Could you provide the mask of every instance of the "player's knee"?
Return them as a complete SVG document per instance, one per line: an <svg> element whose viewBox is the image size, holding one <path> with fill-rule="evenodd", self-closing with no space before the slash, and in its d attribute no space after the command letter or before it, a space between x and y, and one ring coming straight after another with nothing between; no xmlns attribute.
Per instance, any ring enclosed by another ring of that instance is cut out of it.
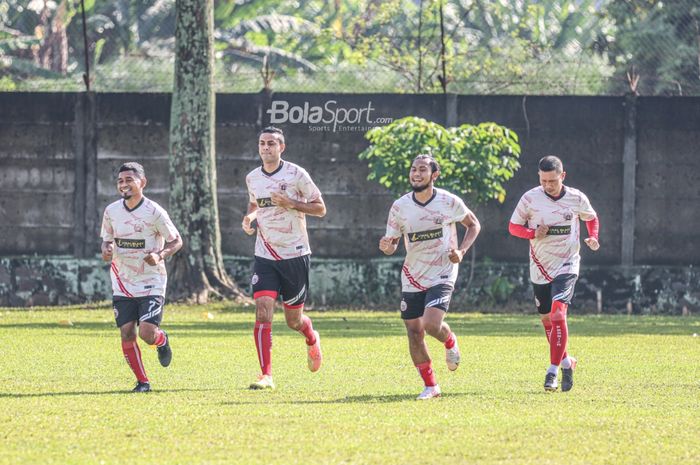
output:
<svg viewBox="0 0 700 465"><path fill-rule="evenodd" d="M562 321L566 319L567 309L567 304L559 301L553 301L550 314L549 315L550 321L555 322Z"/></svg>
<svg viewBox="0 0 700 465"><path fill-rule="evenodd" d="M145 342L149 344L154 344L156 337L156 327L147 327L143 325L139 327L139 337Z"/></svg>
<svg viewBox="0 0 700 465"><path fill-rule="evenodd" d="M302 322L301 315L292 315L286 314L285 317L287 325L290 329L297 330L301 328L302 324Z"/></svg>
<svg viewBox="0 0 700 465"><path fill-rule="evenodd" d="M424 339L425 331L421 326L421 328L413 327L408 327L407 330L407 334L409 339L415 341L421 341Z"/></svg>
<svg viewBox="0 0 700 465"><path fill-rule="evenodd" d="M434 337L435 337L440 334L441 328L441 322L426 322L425 325L425 332Z"/></svg>

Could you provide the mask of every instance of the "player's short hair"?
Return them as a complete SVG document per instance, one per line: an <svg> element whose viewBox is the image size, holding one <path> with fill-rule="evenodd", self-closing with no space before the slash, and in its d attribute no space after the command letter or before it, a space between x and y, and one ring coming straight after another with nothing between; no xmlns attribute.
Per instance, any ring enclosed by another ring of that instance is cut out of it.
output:
<svg viewBox="0 0 700 465"><path fill-rule="evenodd" d="M440 167L436 160L430 155L428 154L420 154L414 158L413 162L414 162L418 160L427 159L429 162L431 169L431 174L435 172L439 172L440 171Z"/></svg>
<svg viewBox="0 0 700 465"><path fill-rule="evenodd" d="M285 144L285 140L283 130L273 126L267 126L269 127L266 127L259 133L258 138L263 134L274 134L279 141L280 143Z"/></svg>
<svg viewBox="0 0 700 465"><path fill-rule="evenodd" d="M547 172L556 171L557 175L563 172L563 163L558 157L549 155L551 156L546 156L540 159L538 166L539 170L543 172Z"/></svg>
<svg viewBox="0 0 700 465"><path fill-rule="evenodd" d="M127 171L132 171L140 178L145 178L145 171L142 165L136 162L128 162L123 164L122 164L118 170L118 174L119 173Z"/></svg>

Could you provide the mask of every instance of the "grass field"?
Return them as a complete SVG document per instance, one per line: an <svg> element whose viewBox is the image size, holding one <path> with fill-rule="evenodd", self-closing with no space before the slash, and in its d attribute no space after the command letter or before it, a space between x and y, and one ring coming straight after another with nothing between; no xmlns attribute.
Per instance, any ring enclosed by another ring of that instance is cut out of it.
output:
<svg viewBox="0 0 700 465"><path fill-rule="evenodd" d="M252 334L253 310L232 309L222 304L195 308L169 306L163 327L169 330L174 354L173 364L166 370L158 365L156 351L141 345L154 392L132 395L133 377L122 356L110 306L93 310L75 307L20 311L0 309L0 464L83 464L287 463L446 464L683 464L700 463L700 338L699 318L588 316L570 318L570 353L580 359L572 392L546 394L542 387L549 352L536 316L449 314L448 320L459 337L463 360L458 371L449 373L444 362L444 349L434 340L428 341L443 398L426 402L414 401L423 386L409 359L403 326L396 312L310 312L321 335L325 361L320 373L307 371L303 338L285 327L279 312L273 330L273 368L278 390L261 392L246 389L259 373Z"/></svg>

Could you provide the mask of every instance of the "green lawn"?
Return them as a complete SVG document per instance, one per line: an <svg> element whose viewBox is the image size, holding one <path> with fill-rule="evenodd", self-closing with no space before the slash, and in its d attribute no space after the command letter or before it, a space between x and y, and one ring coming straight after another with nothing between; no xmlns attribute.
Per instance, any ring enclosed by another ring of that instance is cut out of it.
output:
<svg viewBox="0 0 700 465"><path fill-rule="evenodd" d="M23 311L0 309L0 464L77 464L302 463L431 464L479 463L536 464L700 464L700 338L699 318L588 316L570 318L570 352L580 360L572 392L546 394L542 387L549 352L537 316L450 314L448 320L459 337L463 360L458 372L448 372L440 343L429 341L443 398L422 403L413 400L423 387L409 357L403 326L396 312L310 312L316 328L320 331L325 359L323 368L317 374L308 373L303 338L285 327L279 311L273 330L273 368L278 390L261 392L246 389L259 373L252 334L253 312L220 305L195 308L169 306L163 323L170 335L175 359L169 369L159 367L155 350L142 346L144 360L154 391L147 394L131 394L134 379L123 358L110 306L94 309L71 307Z"/></svg>

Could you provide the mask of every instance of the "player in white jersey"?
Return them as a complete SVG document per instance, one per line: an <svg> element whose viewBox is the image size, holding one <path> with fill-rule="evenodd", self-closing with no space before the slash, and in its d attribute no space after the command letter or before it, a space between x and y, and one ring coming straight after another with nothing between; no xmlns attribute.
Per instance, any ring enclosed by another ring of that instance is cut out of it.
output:
<svg viewBox="0 0 700 465"><path fill-rule="evenodd" d="M401 316L406 326L412 360L426 386L417 399L425 400L441 396L441 390L435 379L431 361L424 338L426 332L445 344L448 370L457 370L461 358L455 334L444 321L458 273L458 265L479 234L481 224L460 198L442 189L435 188L434 183L439 175L439 165L430 155L419 155L414 160L410 169L410 180L412 191L395 201L390 211L385 235L379 241L379 249L387 255L392 255L397 249L399 240L402 235L407 253L402 269L402 287ZM456 222L461 224L468 230L458 248L457 243Z"/></svg>
<svg viewBox="0 0 700 465"><path fill-rule="evenodd" d="M308 291L310 249L306 227L306 215L324 217L326 209L321 193L305 170L294 163L280 159L285 147L284 133L279 128L269 127L264 129L259 136L259 154L263 164L249 173L246 178L249 197L248 213L243 217L242 228L249 235L255 234L252 222L257 221L257 233L252 281L256 310L254 336L261 372L258 380L250 384L250 389L275 389L272 377L271 352L272 337L271 330L275 301L281 295L287 325L306 337L308 368L313 372L319 371L322 361L319 333L313 329L312 320L302 312Z"/></svg>
<svg viewBox="0 0 700 465"><path fill-rule="evenodd" d="M178 251L182 245L182 240L165 209L142 194L147 182L143 167L134 161L122 165L118 170L117 189L121 199L107 206L104 212L101 232L102 244L102 258L112 264L110 269L113 292L113 307L117 325L120 329L123 353L138 381L134 392L150 392L150 384L144 369L136 333L137 325L139 335L148 345L157 345L159 361L165 368L171 363L172 355L168 335L159 327L162 320L167 278L164 260Z"/></svg>
<svg viewBox="0 0 700 465"><path fill-rule="evenodd" d="M542 321L550 348L550 365L546 374L544 388L548 391L555 391L558 387L558 369L562 366L562 391L570 391L573 386L573 374L577 361L568 355L566 348L568 339L567 310L573 298L575 285L579 272L580 254L580 219L585 222L589 237L583 240L591 250L596 251L599 247L598 236L599 224L597 216L585 194L563 184L566 174L560 159L553 156L545 156L539 162L539 172L540 186L531 189L522 196L510 220L509 231L512 235L530 240L530 275L534 291L536 305Z"/></svg>

